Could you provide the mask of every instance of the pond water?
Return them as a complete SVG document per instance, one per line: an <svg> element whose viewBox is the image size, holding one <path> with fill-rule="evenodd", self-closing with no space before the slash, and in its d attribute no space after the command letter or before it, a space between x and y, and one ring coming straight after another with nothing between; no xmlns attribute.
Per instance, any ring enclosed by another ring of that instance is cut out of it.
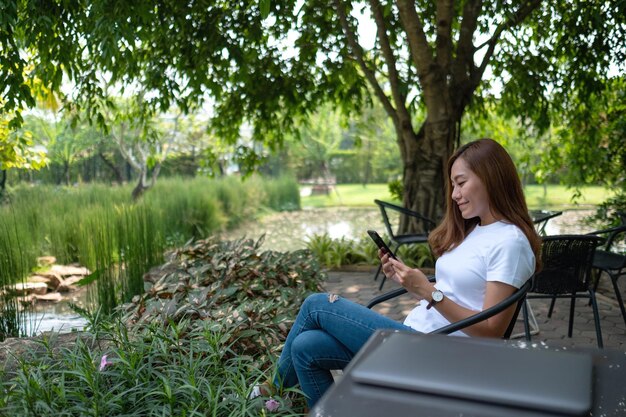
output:
<svg viewBox="0 0 626 417"><path fill-rule="evenodd" d="M326 233L333 239L339 239L343 238L352 240L365 236L366 229L375 229L383 231L384 225L380 213L377 209L365 208L335 208L331 209L308 209L297 211L271 214L256 221L250 221L235 230L223 235L223 239L251 238L256 240L265 234L265 239L261 248L268 250L288 251L306 248L306 243L312 236Z"/></svg>
<svg viewBox="0 0 626 417"><path fill-rule="evenodd" d="M26 320L26 334L39 334L48 331L69 332L73 330L81 330L88 324L86 320L71 309L69 304L74 304L82 308L86 308L87 288L82 288L78 290L70 293L60 302L47 302L41 301L34 305L32 311L28 316Z"/></svg>
<svg viewBox="0 0 626 417"><path fill-rule="evenodd" d="M262 249L269 250L288 251L306 248L306 241L313 235L327 234L334 239L355 239L363 237L367 229L376 229L384 234L384 224L377 208L333 208L331 209L306 209L301 211L271 214L258 220L248 222L237 229L221 236L222 239L252 238L256 240L265 235ZM71 310L68 303L72 302L84 308L87 290L83 289L79 292L71 293L70 298L58 303L39 302L29 320L31 329L36 329L36 334L53 329L64 332L79 329L86 325L86 321ZM549 221L545 228L546 234L583 233L593 231L593 227L584 225L584 218L594 212L588 210L569 210Z"/></svg>
<svg viewBox="0 0 626 417"><path fill-rule="evenodd" d="M248 222L236 230L228 232L221 238L228 239L235 239L244 237L257 239L265 234L265 240L261 248L285 251L305 248L308 240L311 236L327 233L332 239L355 239L366 236L366 229L377 229L381 234L385 233L385 228L380 212L377 208L328 208L326 209L307 209L295 212L277 213L264 217L257 221ZM546 235L589 232L596 229L584 224L584 218L594 213L592 209L566 210L562 215L549 220L545 228ZM391 218L392 223L397 219Z"/></svg>

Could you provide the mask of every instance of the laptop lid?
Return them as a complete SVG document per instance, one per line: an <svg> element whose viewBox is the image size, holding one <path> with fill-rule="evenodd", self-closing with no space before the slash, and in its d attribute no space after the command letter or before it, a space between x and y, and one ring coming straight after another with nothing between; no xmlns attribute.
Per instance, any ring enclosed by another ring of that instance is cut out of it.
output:
<svg viewBox="0 0 626 417"><path fill-rule="evenodd" d="M588 414L592 406L592 358L589 354L550 351L543 349L518 349L495 343L491 340L487 340L435 335L425 335L397 332L391 334L381 345L355 365L350 372L354 381L359 383L502 405L510 407L526 408L572 415Z"/></svg>

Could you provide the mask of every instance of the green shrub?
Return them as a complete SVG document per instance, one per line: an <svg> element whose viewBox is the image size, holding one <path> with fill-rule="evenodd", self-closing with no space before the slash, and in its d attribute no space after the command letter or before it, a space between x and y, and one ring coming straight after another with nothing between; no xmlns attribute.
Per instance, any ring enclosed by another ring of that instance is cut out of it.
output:
<svg viewBox="0 0 626 417"><path fill-rule="evenodd" d="M626 220L626 192L616 194L614 197L609 198L598 206L594 215L589 218L588 220L593 223L599 223L604 225L600 227L610 227L622 225Z"/></svg>
<svg viewBox="0 0 626 417"><path fill-rule="evenodd" d="M44 338L41 351L21 356L17 368L0 373L0 410L11 416L99 415L104 416L248 416L264 415L263 405L266 398L247 400L250 389L256 384L273 379L276 359L300 304L309 293L318 290L325 276L310 253L304 250L289 253L259 252L261 241L242 240L231 242L205 240L190 244L174 252L166 264L150 271L148 279L153 285L148 292L121 307L116 319L94 315L88 317L92 329L70 348L54 349ZM305 399L299 394L291 407L285 404L273 415L282 416L303 415Z"/></svg>
<svg viewBox="0 0 626 417"><path fill-rule="evenodd" d="M5 414L16 417L29 416L248 416L262 415L263 399L247 400L251 386L271 378L271 372L258 368L250 356L237 355L228 341L233 334L211 328L210 323L206 322L184 333L179 326L150 326L138 334L129 333L121 323L107 324L107 329L84 335L74 346L56 351L49 346L44 352L23 357L17 370L2 376L0 406ZM290 407L284 404L273 416L294 416L303 414L302 400ZM84 339L98 336L104 349L92 348Z"/></svg>
<svg viewBox="0 0 626 417"><path fill-rule="evenodd" d="M389 194L391 195L393 199L400 201L404 200L403 199L403 184L401 180L400 179L396 179L389 182L388 185Z"/></svg>
<svg viewBox="0 0 626 417"><path fill-rule="evenodd" d="M263 181L266 197L266 205L270 208L276 211L290 211L299 210L301 207L299 186L296 180L292 177L281 177L276 179L268 179Z"/></svg>
<svg viewBox="0 0 626 417"><path fill-rule="evenodd" d="M362 236L356 240L351 240L343 238L339 239L333 239L327 234L321 235L313 235L307 242L307 249L311 251L320 263L324 266L330 268L339 268L343 266L354 265L377 265L379 261L378 254L378 249L371 239L366 235ZM434 259L427 244L421 244L417 245L402 245L396 254L404 262L411 267L434 267ZM383 239L388 240L387 236L383 236Z"/></svg>

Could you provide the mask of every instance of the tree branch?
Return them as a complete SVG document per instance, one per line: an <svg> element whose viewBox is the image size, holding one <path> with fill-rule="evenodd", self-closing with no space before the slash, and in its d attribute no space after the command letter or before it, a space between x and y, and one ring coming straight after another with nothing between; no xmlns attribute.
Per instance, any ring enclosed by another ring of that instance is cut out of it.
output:
<svg viewBox="0 0 626 417"><path fill-rule="evenodd" d="M437 30L436 43L436 60L440 67L447 73L452 59L452 50L453 46L452 41L452 22L454 14L454 2L451 0L437 0L436 17Z"/></svg>
<svg viewBox="0 0 626 417"><path fill-rule="evenodd" d="M401 82L397 68L397 61L390 44L389 38L387 32L382 8L378 0L370 0L370 4L377 28L377 34L389 73L389 80L392 94L396 109L400 114L400 119L410 121L411 117L406 106L406 96L401 92L400 85Z"/></svg>
<svg viewBox="0 0 626 417"><path fill-rule="evenodd" d="M142 167L132 154L132 148L130 153L126 148L124 140L124 124L122 123L120 127L120 136L118 137L111 133L118 144L120 152L124 158L135 170L140 171Z"/></svg>
<svg viewBox="0 0 626 417"><path fill-rule="evenodd" d="M121 173L119 169L113 162L109 160L103 152L99 152L98 154L105 164L107 166L112 170L116 178L117 182L121 184L123 182L123 178Z"/></svg>
<svg viewBox="0 0 626 417"><path fill-rule="evenodd" d="M471 0L466 2L464 6L457 48L456 58L454 61L452 70L454 77L457 82L468 79L475 66L473 60L474 49L472 41L477 25L478 18L482 7L482 0Z"/></svg>
<svg viewBox="0 0 626 417"><path fill-rule="evenodd" d="M345 7L341 1L342 0L334 0L335 7L337 11L341 25L351 50L355 57L357 62L373 89L375 94L380 100L385 110L392 119L395 125L398 125L398 118L395 109L382 89L375 76L375 73L366 65L362 47L357 41L355 34L348 22Z"/></svg>
<svg viewBox="0 0 626 417"><path fill-rule="evenodd" d="M516 12L498 26L490 39L475 50L479 50L488 45L488 48L482 62L478 68L472 74L471 78L474 85L478 85L487 66L495 50L495 48L503 32L516 26L520 23L541 4L541 0L529 0L524 3Z"/></svg>
<svg viewBox="0 0 626 417"><path fill-rule="evenodd" d="M423 26L419 17L415 9L415 4L413 0L397 0L400 17L406 33L414 64L417 70L418 78L424 87L426 77L430 72L435 64L433 57L433 53L427 41Z"/></svg>

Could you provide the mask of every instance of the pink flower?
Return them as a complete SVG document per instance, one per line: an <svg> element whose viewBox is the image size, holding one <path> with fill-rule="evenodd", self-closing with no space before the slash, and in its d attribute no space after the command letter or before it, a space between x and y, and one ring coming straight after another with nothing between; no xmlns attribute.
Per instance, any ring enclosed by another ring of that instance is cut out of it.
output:
<svg viewBox="0 0 626 417"><path fill-rule="evenodd" d="M112 362L109 362L107 359L107 355L103 355L100 362L99 371L103 371L106 367L107 366L112 364Z"/></svg>
<svg viewBox="0 0 626 417"><path fill-rule="evenodd" d="M265 402L265 406L268 411L273 412L279 409L280 405L280 403L274 399L270 399Z"/></svg>

